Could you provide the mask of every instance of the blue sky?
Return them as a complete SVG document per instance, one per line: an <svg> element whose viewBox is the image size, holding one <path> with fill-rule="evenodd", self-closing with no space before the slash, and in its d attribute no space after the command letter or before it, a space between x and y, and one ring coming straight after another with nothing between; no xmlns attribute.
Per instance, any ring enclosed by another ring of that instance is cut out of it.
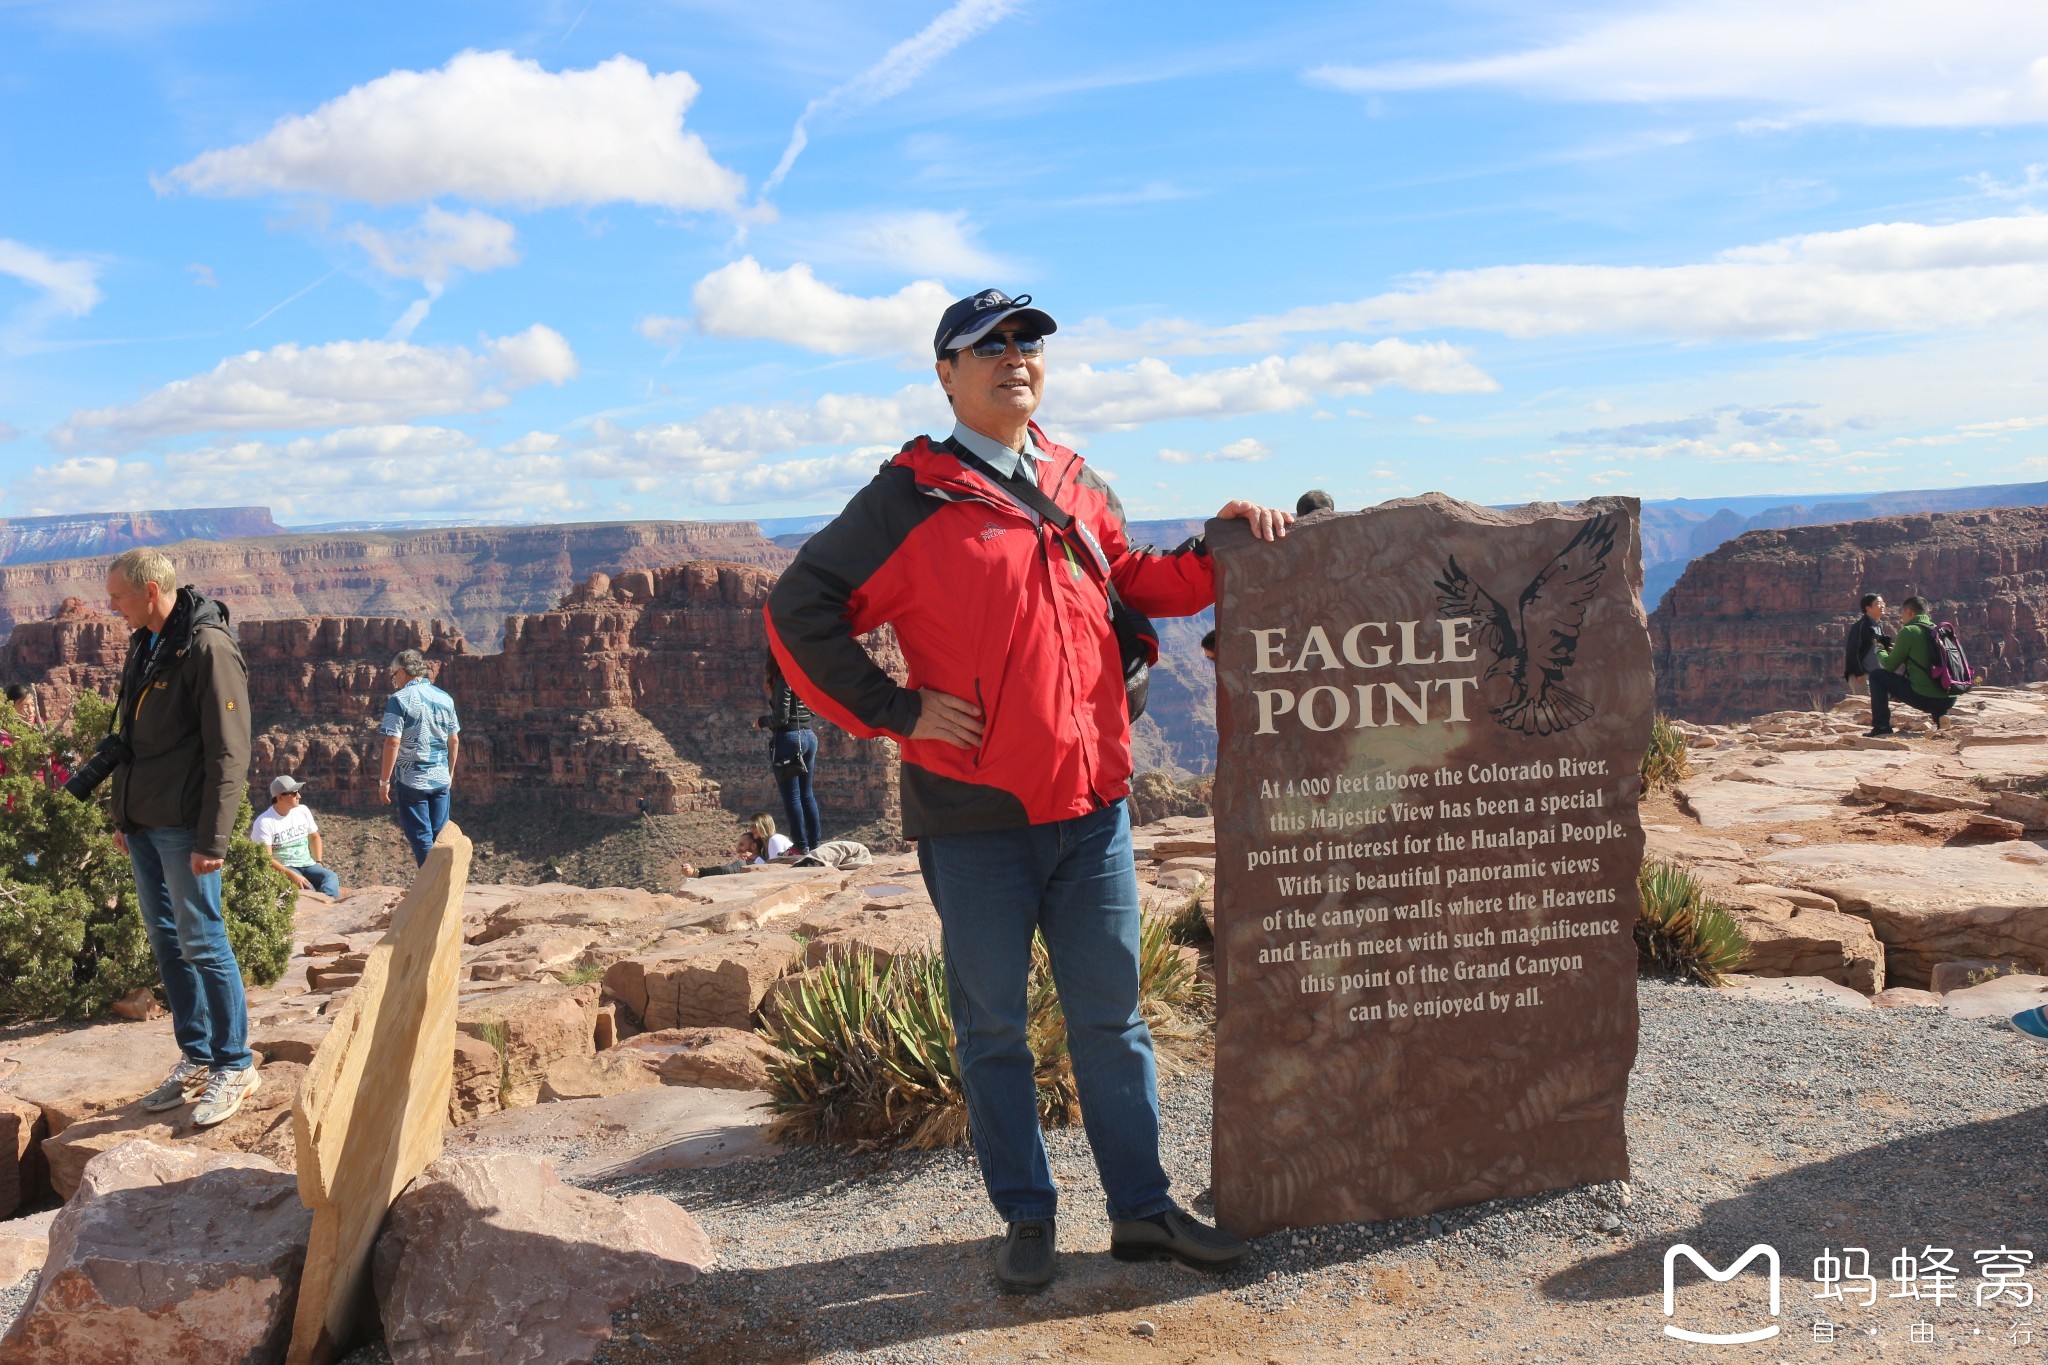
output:
<svg viewBox="0 0 2048 1365"><path fill-rule="evenodd" d="M0 0L0 515L232 503L270 504L282 521L792 516L834 509L905 437L949 424L930 372L929 333L945 300L991 285L1030 293L1058 319L1041 422L1109 473L1135 516L1201 515L1240 493L1281 502L1316 484L1354 505L1433 488L1485 502L1631 491L1648 497L1827 492L2048 479L2048 6L2027 0L1674 0L1670 4L1130 5L1000 0L852 5L630 2L281 6L218 0Z"/></svg>

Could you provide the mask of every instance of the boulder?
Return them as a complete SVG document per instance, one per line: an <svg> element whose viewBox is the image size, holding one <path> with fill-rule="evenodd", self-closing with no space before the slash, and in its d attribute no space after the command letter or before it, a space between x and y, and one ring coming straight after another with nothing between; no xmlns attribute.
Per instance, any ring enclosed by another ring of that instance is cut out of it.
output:
<svg viewBox="0 0 2048 1365"><path fill-rule="evenodd" d="M863 910L803 945L803 964L815 967L833 958L852 956L863 951L873 956L878 965L886 965L901 953L938 952L942 931L937 912L927 905L880 911Z"/></svg>
<svg viewBox="0 0 2048 1365"><path fill-rule="evenodd" d="M1203 889L1208 883L1209 878L1200 870L1184 867L1176 867L1161 871L1155 881L1159 887L1169 890L1193 892Z"/></svg>
<svg viewBox="0 0 2048 1365"><path fill-rule="evenodd" d="M1873 777L1857 781L1853 795L1859 799L1922 812L1981 811L1988 809L1990 802L1980 795L1973 795L1960 786L1949 788L1924 777L1917 783L1898 778Z"/></svg>
<svg viewBox="0 0 2048 1365"><path fill-rule="evenodd" d="M1869 920L1885 946L1887 983L1927 988L1937 963L1953 960L2048 962L2048 916L2043 916L2044 856L2034 844L2023 842L1925 847L1870 843L1814 845L1770 854L1760 860L1771 878L1831 897L1843 910Z"/></svg>
<svg viewBox="0 0 2048 1365"><path fill-rule="evenodd" d="M1941 1007L1941 997L1930 991L1907 987L1890 987L1872 996L1871 1003L1876 1008L1898 1008Z"/></svg>
<svg viewBox="0 0 2048 1365"><path fill-rule="evenodd" d="M1868 996L1885 987L1885 952L1869 922L1831 908L1821 910L1767 893L1771 888L1742 885L1714 888L1712 898L1732 914L1750 941L1750 952L1741 970L1760 977L1824 977Z"/></svg>
<svg viewBox="0 0 2048 1365"><path fill-rule="evenodd" d="M709 1239L687 1212L664 1198L640 1194L617 1199L564 1185L546 1161L514 1152L441 1158L394 1203L374 1256L374 1283L388 1351L395 1365L442 1365L487 1360L500 1365L558 1365L590 1361L611 1332L611 1314L644 1293L693 1282L712 1262Z"/></svg>
<svg viewBox="0 0 2048 1365"><path fill-rule="evenodd" d="M603 929L545 924L533 924L464 952L465 976L471 980L534 979L546 972L565 970L604 936Z"/></svg>
<svg viewBox="0 0 2048 1365"><path fill-rule="evenodd" d="M190 1120L196 1106L188 1105L158 1114L147 1113L137 1105L83 1119L42 1143L51 1185L58 1198L70 1199L79 1186L86 1167L93 1159L117 1147L140 1140L179 1148L190 1147L220 1152L245 1152L262 1156L284 1171L294 1169L296 1149L290 1111L306 1068L292 1063L271 1063L260 1068L261 1084L232 1118L210 1129L196 1129Z"/></svg>
<svg viewBox="0 0 2048 1365"><path fill-rule="evenodd" d="M2017 791L2001 791L1994 794L1990 802L1989 813L2018 824L2029 831L2048 829L2048 797Z"/></svg>
<svg viewBox="0 0 2048 1365"><path fill-rule="evenodd" d="M606 928L666 922L689 912L699 898L652 892L636 888L586 888L557 883L548 883L530 887L504 886L471 886L465 898L466 919L472 907L491 903L481 925L464 936L472 945L488 945L535 929L549 928L587 931L593 939Z"/></svg>
<svg viewBox="0 0 2048 1365"><path fill-rule="evenodd" d="M614 1049L589 1056L573 1056L559 1059L550 1066L541 1084L538 1098L541 1103L608 1096L662 1084L658 1058L628 1050Z"/></svg>
<svg viewBox="0 0 2048 1365"><path fill-rule="evenodd" d="M564 1057L592 1055L599 991L595 985L569 986L554 982L533 982L466 998L458 1006L457 1027L461 1033L495 1043L503 1037L504 1083L502 1102L508 1106L534 1104L549 1067Z"/></svg>
<svg viewBox="0 0 2048 1365"><path fill-rule="evenodd" d="M180 1363L282 1360L311 1224L292 1175L256 1155L160 1145L147 1140L130 1142L98 1156L86 1167L76 1195L53 1219L47 1257L32 1298L0 1344L0 1362L63 1362L67 1365L176 1365Z"/></svg>
<svg viewBox="0 0 2048 1365"><path fill-rule="evenodd" d="M2024 837L2027 831L2023 822L1986 812L1980 812L1969 815L1962 831L1964 835L1999 840L2016 840Z"/></svg>
<svg viewBox="0 0 2048 1365"><path fill-rule="evenodd" d="M1929 990L1938 996L1996 979L2003 976L2033 974L2038 970L2033 965L2018 961L1975 961L1950 961L1937 963L1932 970Z"/></svg>
<svg viewBox="0 0 2048 1365"><path fill-rule="evenodd" d="M458 1127L477 1118L497 1112L503 1107L502 1099L504 1070L503 1056L490 1042L459 1033L456 1039L448 1119L450 1127Z"/></svg>
<svg viewBox="0 0 2048 1365"><path fill-rule="evenodd" d="M109 1012L119 1018L132 1021L145 1021L163 1017L168 1013L157 999L153 990L147 987L137 987L112 1004Z"/></svg>
<svg viewBox="0 0 2048 1365"><path fill-rule="evenodd" d="M756 933L733 939L716 939L652 955L639 955L613 964L604 977L605 991L633 1011L645 1029L653 1031L683 1027L750 1028L753 1015L770 986L796 960L800 947L794 938L778 933Z"/></svg>
<svg viewBox="0 0 2048 1365"><path fill-rule="evenodd" d="M155 1088L177 1062L179 1054L167 1019L143 1023L105 1024L48 1035L0 1050L0 1088L39 1107L53 1136L77 1120L126 1105Z"/></svg>
<svg viewBox="0 0 2048 1365"><path fill-rule="evenodd" d="M9 1217L22 1204L37 1202L47 1195L49 1187L47 1169L40 1144L49 1134L40 1107L12 1095L0 1093L0 1218Z"/></svg>
<svg viewBox="0 0 2048 1365"><path fill-rule="evenodd" d="M1941 1006L1952 1014L1965 1018L1982 1019L2006 1018L2025 1010L2048 1004L2048 976L2018 974L2004 976L1949 992L1941 997Z"/></svg>
<svg viewBox="0 0 2048 1365"><path fill-rule="evenodd" d="M750 1031L713 1028L677 1030L654 1036L669 1040L657 1055L658 1076L664 1084L706 1088L749 1091L766 1090L770 1063L780 1058L782 1054L765 1039Z"/></svg>
<svg viewBox="0 0 2048 1365"><path fill-rule="evenodd" d="M13 1286L26 1276L38 1272L47 1260L50 1229L59 1210L52 1208L36 1214L0 1222L0 1287Z"/></svg>
<svg viewBox="0 0 2048 1365"><path fill-rule="evenodd" d="M1205 836L1171 836L1155 839L1151 846L1151 856L1156 860L1164 860L1182 857L1199 857L1213 860L1217 851L1216 843L1213 832Z"/></svg>
<svg viewBox="0 0 2048 1365"><path fill-rule="evenodd" d="M767 1096L763 1093L659 1085L611 1096L561 1101L500 1111L445 1134L445 1151L451 1154L506 1150L549 1157L569 1180L581 1181L705 1167L769 1153Z"/></svg>

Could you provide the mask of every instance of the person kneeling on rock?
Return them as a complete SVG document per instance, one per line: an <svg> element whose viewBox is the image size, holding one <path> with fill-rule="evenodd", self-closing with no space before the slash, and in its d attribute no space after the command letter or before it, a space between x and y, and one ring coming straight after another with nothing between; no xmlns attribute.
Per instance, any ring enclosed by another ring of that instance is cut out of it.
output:
<svg viewBox="0 0 2048 1365"><path fill-rule="evenodd" d="M331 899L339 897L341 886L338 874L320 863L323 854L320 830L311 810L303 804L303 783L287 775L275 778L270 785L273 804L253 820L249 835L252 841L267 848L272 864L285 874L298 889L312 891Z"/></svg>

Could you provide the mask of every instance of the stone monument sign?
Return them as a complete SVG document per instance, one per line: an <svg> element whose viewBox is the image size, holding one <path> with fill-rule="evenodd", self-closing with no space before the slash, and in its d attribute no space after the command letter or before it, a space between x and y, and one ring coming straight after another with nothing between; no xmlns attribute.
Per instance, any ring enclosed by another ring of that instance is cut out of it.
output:
<svg viewBox="0 0 2048 1365"><path fill-rule="evenodd" d="M1238 521L1209 523L1218 572L1217 966L1220 1004L1214 1090L1213 1189L1218 1220L1241 1236L1320 1223L1381 1220L1628 1175L1623 1109L1635 1049L1640 763L1654 716L1649 636L1639 594L1638 502L1617 498L1499 511L1435 495L1307 519L1280 543L1255 542Z"/></svg>

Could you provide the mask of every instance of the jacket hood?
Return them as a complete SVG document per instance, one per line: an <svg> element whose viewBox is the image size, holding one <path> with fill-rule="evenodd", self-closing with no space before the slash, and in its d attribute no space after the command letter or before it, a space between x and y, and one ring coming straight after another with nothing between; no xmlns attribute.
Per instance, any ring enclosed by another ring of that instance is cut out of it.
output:
<svg viewBox="0 0 2048 1365"><path fill-rule="evenodd" d="M199 630L209 628L225 631L229 628L230 612L225 604L201 594L188 584L178 589L176 603L162 633L169 642L174 653L181 654L190 648ZM132 632L131 641L146 644L149 633L145 627Z"/></svg>

